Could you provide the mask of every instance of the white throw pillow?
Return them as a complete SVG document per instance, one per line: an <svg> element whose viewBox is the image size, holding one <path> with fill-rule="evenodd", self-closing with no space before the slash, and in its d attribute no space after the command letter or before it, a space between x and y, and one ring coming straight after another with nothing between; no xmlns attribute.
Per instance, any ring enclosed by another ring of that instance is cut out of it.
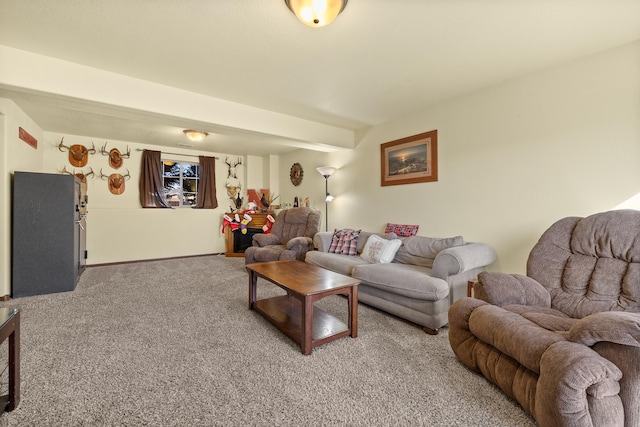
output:
<svg viewBox="0 0 640 427"><path fill-rule="evenodd" d="M395 255L403 242L399 239L387 240L376 235L371 235L367 240L361 255L362 258L369 262L376 263L389 263L394 260Z"/></svg>

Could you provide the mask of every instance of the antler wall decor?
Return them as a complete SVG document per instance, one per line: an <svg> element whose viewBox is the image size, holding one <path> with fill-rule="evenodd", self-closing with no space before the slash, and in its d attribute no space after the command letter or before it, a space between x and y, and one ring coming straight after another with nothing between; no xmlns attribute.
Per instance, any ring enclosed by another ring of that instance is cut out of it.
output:
<svg viewBox="0 0 640 427"><path fill-rule="evenodd" d="M95 154L96 150L95 146L92 141L92 148L88 149L84 146L79 144L75 144L70 146L63 145L64 137L63 137L60 142L58 146L59 151L64 152L63 148L66 148L69 152L68 157L70 164L76 167L83 167L87 165L89 154Z"/></svg>
<svg viewBox="0 0 640 427"><path fill-rule="evenodd" d="M89 170L90 171L86 173L81 169L78 173L74 168L73 172L68 171L65 165L62 170L60 172L61 174L74 175L79 178L81 182L86 184L87 182L87 178L90 176L95 175L94 171L90 166Z"/></svg>
<svg viewBox="0 0 640 427"><path fill-rule="evenodd" d="M100 150L101 154L105 156L109 156L109 165L114 169L119 169L123 164L123 159L129 159L131 151L127 145L127 150L126 154L122 154L117 148L113 148L108 151L106 150L107 142L105 144Z"/></svg>
<svg viewBox="0 0 640 427"><path fill-rule="evenodd" d="M236 161L232 162L230 161L228 155L225 159L225 163L228 167L228 176L225 182L225 188L227 189L227 193L229 197L233 202L236 208L240 208L242 205L242 199L240 196L240 192L242 187L236 171L238 166L242 165L242 158L238 157Z"/></svg>
<svg viewBox="0 0 640 427"><path fill-rule="evenodd" d="M104 175L101 168L100 172L100 176L102 180L108 181L108 187L110 192L115 195L119 195L125 192L125 181L130 180L130 173L127 168L127 174L123 175L116 173L109 175Z"/></svg>

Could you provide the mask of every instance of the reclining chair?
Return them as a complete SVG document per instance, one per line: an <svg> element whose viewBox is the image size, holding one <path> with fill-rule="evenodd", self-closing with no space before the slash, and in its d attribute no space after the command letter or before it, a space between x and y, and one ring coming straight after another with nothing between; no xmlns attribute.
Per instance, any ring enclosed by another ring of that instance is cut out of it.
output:
<svg viewBox="0 0 640 427"><path fill-rule="evenodd" d="M299 207L281 211L276 217L270 234L257 234L253 236L252 246L245 251L245 264L260 262L280 260L296 260L304 261L306 252L313 249L313 237L319 231L321 219L321 211L304 207Z"/></svg>
<svg viewBox="0 0 640 427"><path fill-rule="evenodd" d="M556 222L542 236L529 255L526 276L493 272L481 272L474 287L475 298L463 298L449 308L449 339L453 351L464 364L483 375L516 401L535 418L540 426L640 426L640 210L617 210L593 215L585 218L569 217Z"/></svg>

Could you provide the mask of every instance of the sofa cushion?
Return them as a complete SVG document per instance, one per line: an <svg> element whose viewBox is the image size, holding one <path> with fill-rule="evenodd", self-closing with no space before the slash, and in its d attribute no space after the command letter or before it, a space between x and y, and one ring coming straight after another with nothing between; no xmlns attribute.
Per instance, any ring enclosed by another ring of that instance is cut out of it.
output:
<svg viewBox="0 0 640 427"><path fill-rule="evenodd" d="M427 267L433 267L433 261L439 252L447 248L465 245L464 237L460 236L445 238L434 238L419 236L403 237L401 239L403 243L396 254L394 262L405 264L412 264Z"/></svg>
<svg viewBox="0 0 640 427"><path fill-rule="evenodd" d="M333 235L331 244L329 248L329 253L341 254L353 256L357 255L357 244L359 236L361 230L344 229L340 230L335 230Z"/></svg>
<svg viewBox="0 0 640 427"><path fill-rule="evenodd" d="M385 233L389 233L394 232L397 236L402 237L415 236L419 229L419 225L413 225L399 224L387 223L386 230L385 228Z"/></svg>
<svg viewBox="0 0 640 427"><path fill-rule="evenodd" d="M430 276L431 270L427 268L408 264L399 264L391 263L389 264L366 264L354 266L351 273L352 277L365 282L371 286L401 295L422 300L437 301L448 297L449 293L449 284L444 280L436 278Z"/></svg>
<svg viewBox="0 0 640 427"><path fill-rule="evenodd" d="M318 251L308 251L305 260L308 263L313 264L338 273L350 276L354 267L363 264L368 264L368 262L358 256L351 256Z"/></svg>
<svg viewBox="0 0 640 427"><path fill-rule="evenodd" d="M387 240L381 237L372 234L368 239L362 252L361 257L365 260L372 263L390 263L394 258L396 253L402 242L398 239Z"/></svg>

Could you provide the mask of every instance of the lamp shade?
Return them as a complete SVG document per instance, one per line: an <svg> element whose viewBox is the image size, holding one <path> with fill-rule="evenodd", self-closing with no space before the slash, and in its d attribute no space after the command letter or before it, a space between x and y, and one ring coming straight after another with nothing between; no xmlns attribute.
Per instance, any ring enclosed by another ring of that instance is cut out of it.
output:
<svg viewBox="0 0 640 427"><path fill-rule="evenodd" d="M198 142L204 140L208 134L207 132L199 131L189 129L183 131L188 138L192 141Z"/></svg>
<svg viewBox="0 0 640 427"><path fill-rule="evenodd" d="M328 166L324 167L320 167L316 168L317 171L326 178L327 178L333 174L337 169L335 167L331 167Z"/></svg>
<svg viewBox="0 0 640 427"><path fill-rule="evenodd" d="M285 0L286 4L289 8L298 18L304 24L314 28L323 27L331 23L342 11L346 6L348 0Z"/></svg>

